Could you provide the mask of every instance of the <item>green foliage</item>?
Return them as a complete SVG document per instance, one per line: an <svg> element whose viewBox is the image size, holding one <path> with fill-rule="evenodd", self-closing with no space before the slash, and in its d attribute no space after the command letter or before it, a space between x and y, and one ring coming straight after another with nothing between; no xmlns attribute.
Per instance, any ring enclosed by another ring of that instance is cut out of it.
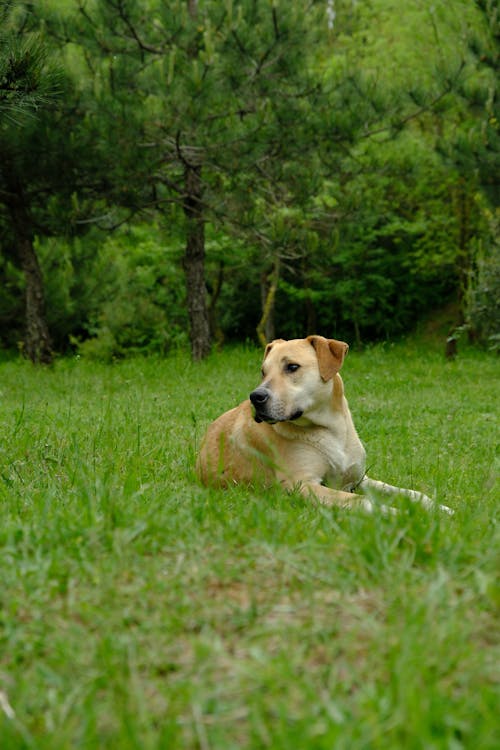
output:
<svg viewBox="0 0 500 750"><path fill-rule="evenodd" d="M22 281L20 272L12 262L4 256L0 255L0 344L7 349L12 349L17 347L23 336L22 326L23 316Z"/></svg>
<svg viewBox="0 0 500 750"><path fill-rule="evenodd" d="M295 232L301 239L295 246L286 239L294 233L288 228L280 234L284 245L285 268L280 282L276 313L276 326L281 335L292 336L320 329L351 340L363 341L398 336L412 328L421 317L447 300L457 284L456 259L459 230L459 216L452 211L442 212L443 205L451 203L455 187L448 174L420 140L410 133L388 142L365 144L358 149L357 169L347 177L326 179L300 217L295 217ZM250 277L258 295L258 277L254 272ZM474 230L480 231L479 215L474 216ZM306 241L307 231L314 236L315 242Z"/></svg>
<svg viewBox="0 0 500 750"><path fill-rule="evenodd" d="M432 346L414 343L373 348L362 354L350 352L343 369L346 391L375 476L425 490L454 508L454 517L434 515L412 506L394 518L322 508L299 497L238 487L222 492L199 488L193 476L196 449L207 422L243 399L258 380L262 352L240 347L217 354L196 368L185 355L168 358L135 358L109 365L68 358L41 372L20 361L1 362L0 463L1 692L0 735L7 750L80 750L92 748L259 750L266 748L370 749L496 750L498 718L498 547L493 388L497 383L498 358L483 352L464 350L462 362L446 363Z"/></svg>
<svg viewBox="0 0 500 750"><path fill-rule="evenodd" d="M29 10L24 3L13 0L4 0L0 5L0 127L3 131L7 127L20 125L28 118L34 116L39 108L50 104L61 90L61 71L50 61L47 48L38 34L22 32L29 24Z"/></svg>
<svg viewBox="0 0 500 750"><path fill-rule="evenodd" d="M24 290L15 253L19 242L6 206L14 183L42 260L52 334L58 350L76 340L92 356L115 357L134 351L162 352L185 339L188 314L181 257L188 232L186 166L200 167L206 255L206 277L212 332L227 340L254 339L270 274L278 261L280 270L275 312L275 331L286 336L317 330L360 342L399 336L455 295L462 305L468 280L475 273L474 311L482 337L493 335L495 312L477 290L491 287L491 260L481 260L489 241L487 214L497 204L498 142L498 15L490 0L424 3L414 0L396 6L388 0L351 3L227 2L76 2L16 3L1 6L6 30L0 60L0 78L6 78L11 62L18 71L32 44L33 77L20 78L17 91L26 94L29 82L48 86L54 59L65 69L64 97L19 123L2 120L0 142L5 157L0 169L0 329L3 344L14 347L23 337L20 298ZM168 228L165 239L157 235L157 223ZM105 239L92 229L97 224L110 235ZM129 227L113 235L114 225Z"/></svg>
<svg viewBox="0 0 500 750"><path fill-rule="evenodd" d="M173 347L186 343L186 321L183 303L184 287L178 260L179 251L175 241L153 226L137 225L106 237L96 231L83 238L64 243L55 239L39 243L38 250L47 283L47 303L50 324L60 348L66 348L71 341L83 355L98 359L107 360L129 353L147 352L164 353Z"/></svg>

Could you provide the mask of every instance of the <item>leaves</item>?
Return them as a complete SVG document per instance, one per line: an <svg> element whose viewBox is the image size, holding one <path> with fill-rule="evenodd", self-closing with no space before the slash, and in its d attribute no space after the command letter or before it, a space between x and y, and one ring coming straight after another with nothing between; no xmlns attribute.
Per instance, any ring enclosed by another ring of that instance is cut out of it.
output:
<svg viewBox="0 0 500 750"><path fill-rule="evenodd" d="M482 249L491 247L492 233L487 211L498 202L498 95L495 72L498 61L498 22L492 3L436 0L431 7L417 0L395 5L392 0L336 1L333 27L329 29L325 3L212 0L190 4L186 0L134 2L49 2L42 6L17 2L0 8L3 34L0 40L0 136L3 153L32 221L32 234L53 236L42 255L47 277L54 273L58 257L67 259L84 289L74 315L74 286L59 294L49 279L49 303L65 318L58 329L66 335L97 329L106 303L116 295L115 278L105 276L103 297L92 299L93 280L75 245L66 238L90 231L96 258L109 251L111 229L127 225L135 231L147 221L165 252L176 242L176 284L182 283L181 252L187 236L185 166L197 166L201 174L200 212L206 229L207 286L218 289L211 312L227 338L253 337L261 312L262 282L279 258L281 271L275 302L276 325L283 335L300 335L317 321L347 339L367 340L404 333L427 312L464 288ZM117 274L123 281L119 306L126 306L127 291L172 315L173 298L180 309L174 319L185 322L184 298L158 295L161 254L150 257L145 273L132 273L134 246L119 243L126 258ZM0 237L4 257L12 245L12 227L5 207L6 171L0 174ZM11 326L18 311L13 294L0 320L20 338L22 325ZM64 97L54 98L58 86L52 59L63 63L69 81ZM155 342L157 319L140 303L122 319L143 315ZM0 265L0 282L12 279L11 267ZM131 343L136 335L126 323Z"/></svg>

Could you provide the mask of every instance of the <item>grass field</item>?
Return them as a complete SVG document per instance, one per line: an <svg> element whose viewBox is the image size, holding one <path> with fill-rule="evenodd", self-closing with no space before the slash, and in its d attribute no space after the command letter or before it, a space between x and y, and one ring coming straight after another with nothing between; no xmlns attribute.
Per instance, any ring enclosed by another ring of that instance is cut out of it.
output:
<svg viewBox="0 0 500 750"><path fill-rule="evenodd" d="M166 360L140 359L105 366L78 360L59 361L52 369L38 370L20 360L0 363L0 749L15 750L198 748L204 750L247 748L310 750L492 749L500 748L498 535L495 469L499 382L498 357L467 350L452 364L424 345L407 343L348 355L343 373L351 409L367 450L371 476L425 491L456 510L452 518L410 507L395 518L316 507L297 496L235 488L225 492L202 489L193 478L196 447L209 420L244 399L258 380L260 352L241 348L227 351L196 367L181 355Z"/></svg>

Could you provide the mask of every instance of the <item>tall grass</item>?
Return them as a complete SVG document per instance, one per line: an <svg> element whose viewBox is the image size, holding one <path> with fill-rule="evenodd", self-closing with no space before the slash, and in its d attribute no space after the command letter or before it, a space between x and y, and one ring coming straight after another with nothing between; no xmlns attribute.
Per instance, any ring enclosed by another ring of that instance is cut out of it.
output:
<svg viewBox="0 0 500 750"><path fill-rule="evenodd" d="M239 487L221 493L198 486L193 475L196 449L208 421L239 402L258 381L261 352L237 347L195 367L187 358L140 359L104 366L73 359L42 371L18 361L0 363L0 553L0 748L10 750L208 748L448 749L498 747L498 552L495 420L498 415L498 359L485 354L465 352L456 363L447 363L426 347L409 344L350 354L343 369L346 390L360 435L367 446L371 476L422 490L455 509L453 518L410 507L394 518L317 507L297 497Z"/></svg>

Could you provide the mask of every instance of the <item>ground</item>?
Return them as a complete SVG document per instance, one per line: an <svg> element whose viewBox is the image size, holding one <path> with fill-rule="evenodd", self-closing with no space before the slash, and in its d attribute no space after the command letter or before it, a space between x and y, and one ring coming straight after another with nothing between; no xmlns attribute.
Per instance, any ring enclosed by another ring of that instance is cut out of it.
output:
<svg viewBox="0 0 500 750"><path fill-rule="evenodd" d="M396 518L323 508L297 497L243 487L219 492L199 487L193 474L196 450L207 422L242 400L259 381L260 352L250 347L227 350L196 366L181 354L165 359L136 359L107 366L69 358L41 371L19 360L0 363L0 500L1 504L0 733L3 748L53 750L81 748L298 748L305 749L498 748L498 538L495 472L498 399L498 358L464 348L456 362L444 362L441 350L415 341L350 353L342 370L354 421L366 446L371 476L425 491L456 510L452 518L408 506Z"/></svg>

